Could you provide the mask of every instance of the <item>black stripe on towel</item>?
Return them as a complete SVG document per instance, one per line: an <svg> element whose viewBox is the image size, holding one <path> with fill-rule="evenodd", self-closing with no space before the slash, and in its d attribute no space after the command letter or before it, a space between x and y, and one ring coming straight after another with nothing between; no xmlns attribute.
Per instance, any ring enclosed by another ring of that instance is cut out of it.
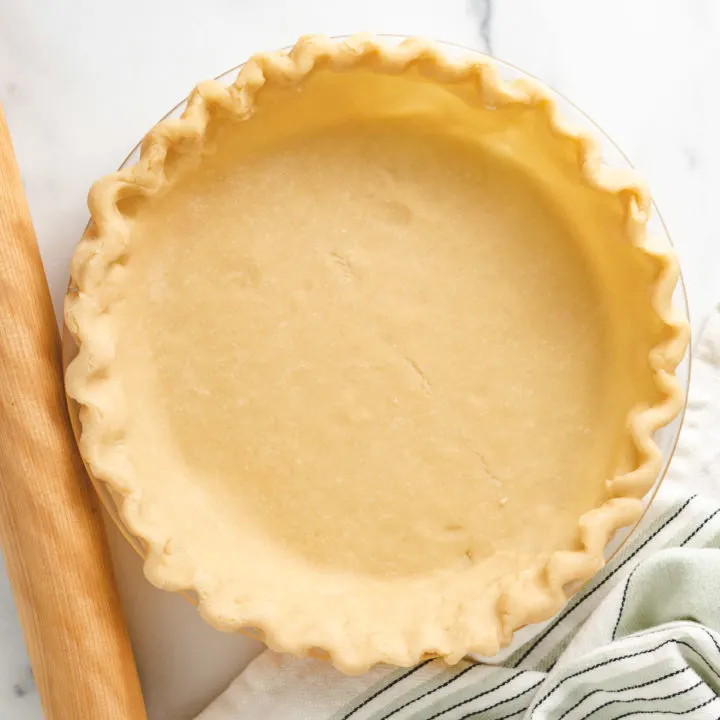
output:
<svg viewBox="0 0 720 720"><path fill-rule="evenodd" d="M438 686L416 697L409 700L386 715L384 715L379 720L386 720L410 705L446 687L470 671L480 666L475 664L467 667ZM501 687L514 678L510 678L497 687Z"/></svg>
<svg viewBox="0 0 720 720"><path fill-rule="evenodd" d="M569 714L591 697L600 692L611 693L619 693L642 688L678 675L691 669L688 665L687 667L679 669L649 681L632 686L628 686L624 688L611 690L600 688L593 690L583 697L574 705L565 711L557 720L562 720Z"/></svg>
<svg viewBox="0 0 720 720"><path fill-rule="evenodd" d="M709 522L716 516L720 513L720 509L716 510L710 515L679 545L684 546L699 532Z"/></svg>
<svg viewBox="0 0 720 720"><path fill-rule="evenodd" d="M342 720L347 720L358 711L366 706L384 692L408 677L423 667L434 661L436 658L431 658L412 668L378 690L360 703L343 716Z"/></svg>
<svg viewBox="0 0 720 720"><path fill-rule="evenodd" d="M537 708L556 692L565 682L573 678L614 663L654 652L670 644L680 645L694 652L705 664L712 673L720 680L720 674L710 663L700 651L685 641L670 638L657 645L652 648L620 656L603 661L589 667L566 676L544 695L534 707L533 710ZM708 636L712 637L709 632L705 631ZM701 625L697 628L703 629Z"/></svg>
<svg viewBox="0 0 720 720"><path fill-rule="evenodd" d="M717 696L713 696L707 700L691 708L678 712L666 713L675 716L687 715L708 705L719 698ZM631 711L614 717L613 720L620 720L627 717L637 715L658 715L658 710L637 710L635 711Z"/></svg>
<svg viewBox="0 0 720 720"><path fill-rule="evenodd" d="M542 641L554 630L556 626L585 602L590 597L606 583L622 568L631 560L666 527L671 523L685 510L696 495L693 495L685 501L683 505L664 523L649 536L627 557L610 572L591 590L576 603L569 606L557 616L555 620L539 635L534 640L520 658L513 663L513 667L516 667L527 658Z"/></svg>
<svg viewBox="0 0 720 720"><path fill-rule="evenodd" d="M679 690L669 695L652 697L634 698L626 700L614 699L600 705L595 708L586 715L583 716L583 720L585 720L593 715L597 712L611 705L620 703L653 702L662 701L674 698L690 692L700 686L705 685L704 681L700 680L696 684L681 690Z"/></svg>
<svg viewBox="0 0 720 720"><path fill-rule="evenodd" d="M469 718L480 712L485 713L502 705L513 701L534 690L544 682L544 678L532 685L521 692L511 697L506 698L497 702L492 705L473 712L461 719ZM424 719L425 720L433 720L453 710L468 704L476 700L483 695L488 693L485 692L457 703Z"/></svg>

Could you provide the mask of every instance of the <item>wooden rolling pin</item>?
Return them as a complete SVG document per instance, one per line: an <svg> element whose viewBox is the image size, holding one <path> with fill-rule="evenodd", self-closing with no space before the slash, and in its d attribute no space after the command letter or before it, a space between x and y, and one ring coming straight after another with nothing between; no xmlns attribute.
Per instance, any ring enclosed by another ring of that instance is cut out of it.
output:
<svg viewBox="0 0 720 720"><path fill-rule="evenodd" d="M144 720L146 716L135 664L117 591L99 509L77 451L67 415L63 388L58 329L40 256L2 108L0 106L0 539L46 720Z"/></svg>

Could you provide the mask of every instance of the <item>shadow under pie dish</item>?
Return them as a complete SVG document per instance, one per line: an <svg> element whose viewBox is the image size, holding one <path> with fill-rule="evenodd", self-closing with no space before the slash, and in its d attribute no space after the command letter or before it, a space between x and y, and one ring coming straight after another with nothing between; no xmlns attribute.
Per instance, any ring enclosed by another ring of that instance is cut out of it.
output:
<svg viewBox="0 0 720 720"><path fill-rule="evenodd" d="M634 174L604 167L594 141L564 126L548 93L537 83L499 81L490 60L450 58L426 40L387 45L367 36L341 42L310 36L289 52L253 56L230 88L211 81L197 86L181 119L164 120L146 136L139 163L97 182L89 195L92 221L74 256L65 319L80 351L67 372L67 393L80 404L81 452L93 476L112 490L125 525L145 544L147 577L162 588L196 591L202 616L221 629L259 628L270 647L300 654L319 647L342 671L359 672L380 661L408 666L431 654L455 661L470 651L492 656L521 626L549 618L564 604L569 589L601 568L604 548L614 531L636 520L662 461L651 435L678 413L684 399L674 373L687 345L687 326L670 309L678 268L669 248L655 247L646 230L649 196Z"/></svg>

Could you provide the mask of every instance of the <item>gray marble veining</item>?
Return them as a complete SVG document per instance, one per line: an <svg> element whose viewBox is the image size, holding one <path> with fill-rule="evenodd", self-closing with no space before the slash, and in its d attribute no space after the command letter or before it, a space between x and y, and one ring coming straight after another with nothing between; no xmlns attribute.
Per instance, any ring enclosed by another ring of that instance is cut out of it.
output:
<svg viewBox="0 0 720 720"><path fill-rule="evenodd" d="M479 36L482 42L483 48L488 54L493 54L492 30L493 12L493 6L494 0L470 0L470 5L475 15L477 16L479 25Z"/></svg>

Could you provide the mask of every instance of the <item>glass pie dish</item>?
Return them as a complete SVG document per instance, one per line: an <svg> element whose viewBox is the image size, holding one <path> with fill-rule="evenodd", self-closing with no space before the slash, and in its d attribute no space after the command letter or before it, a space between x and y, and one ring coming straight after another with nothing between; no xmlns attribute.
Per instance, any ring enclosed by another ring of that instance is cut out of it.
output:
<svg viewBox="0 0 720 720"><path fill-rule="evenodd" d="M589 128L590 134L599 139L602 158L607 164L616 167L627 166L627 161L609 139L567 100L555 94L554 99L564 117L565 123L570 123L574 130L583 131ZM675 446L681 421L681 417L673 423L659 431L655 439L663 454L663 462L658 476L661 480ZM108 490L106 483L95 483L111 514L125 531L128 538L141 555L145 555L145 548L142 541L132 536L118 516L117 509L121 499ZM507 81L526 80L528 76L507 64L495 62L500 79ZM669 239L656 212L650 223L649 231L656 243L669 243ZM442 52L449 58L462 57L469 54L472 58L472 51L447 44L441 44ZM681 365L677 374L681 386L686 390L689 367L689 355L684 365ZM621 543L631 530L617 533L612 544L607 547L606 558ZM138 152L137 147L122 167L132 165L137 160ZM682 282L677 291L682 309L686 311ZM183 111L184 102L168 114L167 118L174 118ZM72 342L66 341L66 360L70 361L72 357ZM645 495L645 505L650 502L658 485L658 480L651 491ZM70 406L76 432L78 428L75 408ZM238 69L233 69L219 78L221 82L235 73ZM598 564L601 560L601 545L594 556ZM395 43L399 38L385 38L385 42ZM650 476L648 473L643 490L649 485ZM543 405L543 420L548 406ZM639 503L635 500L635 507L639 508Z"/></svg>

